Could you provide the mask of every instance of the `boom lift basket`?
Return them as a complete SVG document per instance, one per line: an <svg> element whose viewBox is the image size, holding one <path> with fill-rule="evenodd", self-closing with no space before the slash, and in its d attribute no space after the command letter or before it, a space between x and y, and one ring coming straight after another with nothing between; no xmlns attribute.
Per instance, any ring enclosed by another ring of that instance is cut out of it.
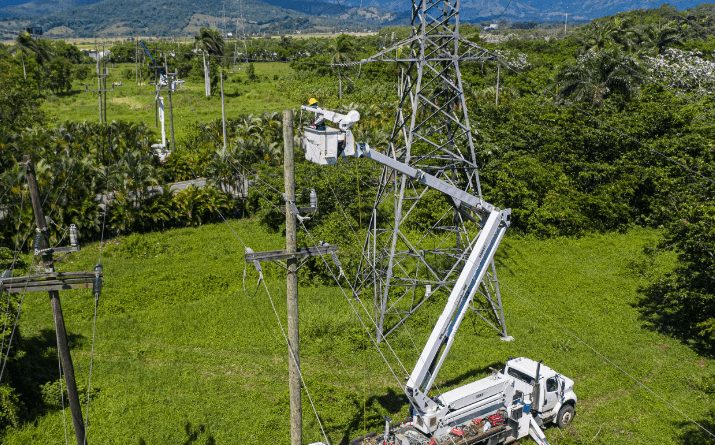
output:
<svg viewBox="0 0 715 445"><path fill-rule="evenodd" d="M305 156L308 161L322 165L332 165L337 163L337 158L342 155L351 156L355 153L355 146L354 138L350 130L343 131L333 128L328 127L324 130L319 130L309 127L304 127L303 147L305 151Z"/></svg>

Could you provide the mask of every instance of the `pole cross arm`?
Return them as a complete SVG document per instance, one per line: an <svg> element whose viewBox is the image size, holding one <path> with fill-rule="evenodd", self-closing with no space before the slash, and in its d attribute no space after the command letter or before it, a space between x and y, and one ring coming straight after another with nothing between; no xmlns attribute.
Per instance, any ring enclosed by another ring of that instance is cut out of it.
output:
<svg viewBox="0 0 715 445"><path fill-rule="evenodd" d="M305 258L337 253L339 249L337 245L321 245L323 246L313 247L299 248L295 253L290 253L285 250L286 249L251 253L247 252L245 255L245 260L247 263L256 261L260 262L282 260L290 259Z"/></svg>
<svg viewBox="0 0 715 445"><path fill-rule="evenodd" d="M28 292L53 291L92 288L98 275L94 272L57 272L51 273L15 277L2 279L0 285L4 292L13 294ZM99 273L99 279L103 279L103 274Z"/></svg>

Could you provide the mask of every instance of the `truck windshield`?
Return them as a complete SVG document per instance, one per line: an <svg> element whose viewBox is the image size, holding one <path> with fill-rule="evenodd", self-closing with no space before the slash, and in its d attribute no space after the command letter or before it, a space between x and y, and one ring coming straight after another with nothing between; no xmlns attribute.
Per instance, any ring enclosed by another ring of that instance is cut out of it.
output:
<svg viewBox="0 0 715 445"><path fill-rule="evenodd" d="M534 378L525 373L515 369L511 368L508 369L508 374L511 376L531 385L535 384L534 383Z"/></svg>

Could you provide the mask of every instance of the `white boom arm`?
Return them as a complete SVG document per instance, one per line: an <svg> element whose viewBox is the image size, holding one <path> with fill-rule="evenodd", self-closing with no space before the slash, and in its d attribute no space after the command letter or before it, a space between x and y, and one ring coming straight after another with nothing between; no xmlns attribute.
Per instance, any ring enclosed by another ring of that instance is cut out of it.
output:
<svg viewBox="0 0 715 445"><path fill-rule="evenodd" d="M406 394L414 407L422 413L433 412L442 408L428 394L454 340L457 331L484 277L498 247L510 223L511 209L502 210L436 177L369 148L367 144L348 144L352 139L349 129L357 120L347 118L352 111L346 116L316 108L302 107L306 110L322 114L328 120L338 123L342 127L350 122L346 129L345 144L341 150L329 145L328 140L317 137L304 139L307 160L320 164L335 164L339 156L365 157L405 174L422 183L447 195L456 207L465 207L480 215L483 226L471 253L425 346L405 387ZM321 131L310 130L317 134Z"/></svg>
<svg viewBox="0 0 715 445"><path fill-rule="evenodd" d="M302 105L300 109L314 113L317 115L322 115L327 120L338 124L339 128L344 131L350 128L359 121L360 115L358 111L352 110L345 115L332 111L316 107Z"/></svg>

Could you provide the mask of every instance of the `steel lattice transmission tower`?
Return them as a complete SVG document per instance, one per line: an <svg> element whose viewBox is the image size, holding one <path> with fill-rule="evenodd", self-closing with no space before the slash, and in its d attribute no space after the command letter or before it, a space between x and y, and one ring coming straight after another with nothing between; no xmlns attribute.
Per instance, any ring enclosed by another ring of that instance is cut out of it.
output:
<svg viewBox="0 0 715 445"><path fill-rule="evenodd" d="M495 59L492 54L459 36L459 0L412 0L412 33L410 37L361 62L391 62L402 66L399 106L389 145L389 155L400 161L428 172L474 195L482 197L471 127L467 113L459 65L462 61ZM441 294L447 296L462 269L480 230L478 223L455 202L445 208L443 195L426 188L408 176L383 168L355 287L363 297L372 294L377 325L377 339L385 338L432 296ZM492 263L491 271L474 300L472 309L506 339L507 335L495 267ZM419 222L431 217L431 223L427 227Z"/></svg>

